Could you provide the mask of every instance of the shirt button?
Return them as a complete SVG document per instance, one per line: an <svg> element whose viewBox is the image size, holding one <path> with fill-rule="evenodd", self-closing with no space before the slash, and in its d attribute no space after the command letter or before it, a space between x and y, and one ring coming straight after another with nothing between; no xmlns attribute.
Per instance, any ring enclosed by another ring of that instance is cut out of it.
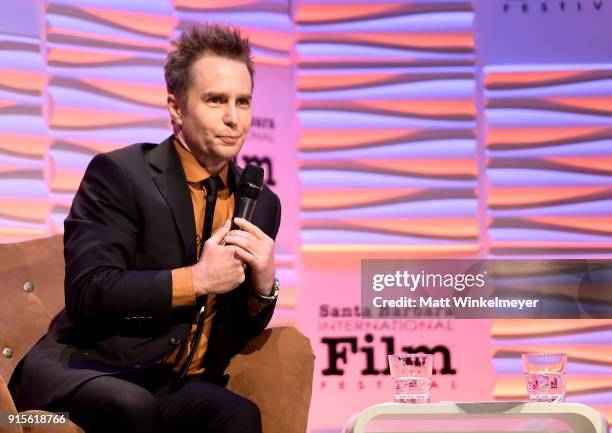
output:
<svg viewBox="0 0 612 433"><path fill-rule="evenodd" d="M173 345L177 346L177 345L181 344L181 339L177 337L171 337L170 339L170 343Z"/></svg>
<svg viewBox="0 0 612 433"><path fill-rule="evenodd" d="M28 281L24 283L23 287L24 291L28 292L32 292L34 290L34 286L32 282Z"/></svg>
<svg viewBox="0 0 612 433"><path fill-rule="evenodd" d="M11 358L13 355L13 351L10 347L6 347L2 349L2 355L7 358Z"/></svg>

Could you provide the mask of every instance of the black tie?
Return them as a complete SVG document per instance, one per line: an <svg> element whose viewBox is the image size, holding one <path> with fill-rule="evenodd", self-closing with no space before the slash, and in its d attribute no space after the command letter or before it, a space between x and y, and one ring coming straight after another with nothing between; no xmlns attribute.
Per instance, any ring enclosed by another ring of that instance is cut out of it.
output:
<svg viewBox="0 0 612 433"><path fill-rule="evenodd" d="M200 246L198 257L201 255L204 243L212 234L212 230L214 217L214 213L218 189L221 182L220 178L217 176L211 176L202 182L202 187L207 191L206 200L205 215Z"/></svg>
<svg viewBox="0 0 612 433"><path fill-rule="evenodd" d="M202 254L204 242L209 239L212 233L215 206L219 187L222 182L218 176L211 176L202 182L202 187L207 191L206 200L205 215L201 239L198 254L199 258ZM190 352L185 362L179 371L178 376L179 381L184 378L187 372L197 350L201 336L203 331L206 313L207 295L196 298L196 304L200 311L199 317Z"/></svg>

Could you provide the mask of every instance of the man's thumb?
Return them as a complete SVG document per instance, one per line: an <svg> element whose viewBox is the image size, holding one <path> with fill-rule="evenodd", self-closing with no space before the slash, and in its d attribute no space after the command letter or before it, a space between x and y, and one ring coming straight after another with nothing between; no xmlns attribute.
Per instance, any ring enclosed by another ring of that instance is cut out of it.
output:
<svg viewBox="0 0 612 433"><path fill-rule="evenodd" d="M225 236L229 233L231 226L230 220L228 219L223 226L220 227L212 233L210 238L209 239L210 242L216 244L220 244Z"/></svg>

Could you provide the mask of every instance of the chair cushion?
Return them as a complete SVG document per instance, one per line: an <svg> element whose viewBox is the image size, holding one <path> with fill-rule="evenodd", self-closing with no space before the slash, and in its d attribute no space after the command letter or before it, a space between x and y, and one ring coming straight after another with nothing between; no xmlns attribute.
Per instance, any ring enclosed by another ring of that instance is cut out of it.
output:
<svg viewBox="0 0 612 433"><path fill-rule="evenodd" d="M294 328L268 328L258 336L249 341L241 353L233 357L226 371L229 376L228 389L251 400L257 404L261 411L265 433L305 433L311 396L314 365L315 357L309 339Z"/></svg>
<svg viewBox="0 0 612 433"><path fill-rule="evenodd" d="M64 305L63 292L64 262L62 252L62 242L61 235L19 243L0 244L0 290L3 301L0 305L0 374L7 382L17 364L46 332L51 319Z"/></svg>

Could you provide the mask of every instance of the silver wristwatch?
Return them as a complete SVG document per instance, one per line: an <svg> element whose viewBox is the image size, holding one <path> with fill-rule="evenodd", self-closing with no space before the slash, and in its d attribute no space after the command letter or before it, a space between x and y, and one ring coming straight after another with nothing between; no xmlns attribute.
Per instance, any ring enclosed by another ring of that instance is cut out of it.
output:
<svg viewBox="0 0 612 433"><path fill-rule="evenodd" d="M272 294L270 295L262 295L258 293L254 292L252 293L254 297L258 300L262 302L269 303L276 301L278 297L280 289L280 283L277 277L274 278Z"/></svg>

